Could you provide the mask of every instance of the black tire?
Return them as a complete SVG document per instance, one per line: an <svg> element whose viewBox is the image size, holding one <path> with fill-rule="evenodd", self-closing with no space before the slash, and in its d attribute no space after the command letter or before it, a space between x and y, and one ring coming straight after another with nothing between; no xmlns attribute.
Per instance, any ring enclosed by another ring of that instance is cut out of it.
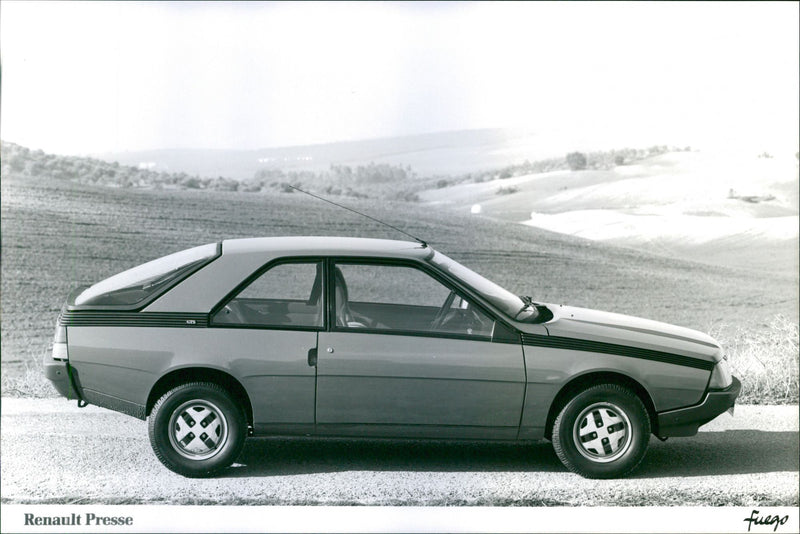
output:
<svg viewBox="0 0 800 534"><path fill-rule="evenodd" d="M568 469L587 478L616 478L628 475L641 463L647 450L651 429L648 413L640 398L630 390L617 384L599 384L580 391L562 408L554 423L552 431L552 441L557 456Z"/></svg>
<svg viewBox="0 0 800 534"><path fill-rule="evenodd" d="M211 476L230 466L239 456L247 435L247 422L242 408L236 404L224 388L214 383L194 382L178 386L168 391L155 403L148 421L149 437L156 456L168 469L188 477L206 477Z"/></svg>

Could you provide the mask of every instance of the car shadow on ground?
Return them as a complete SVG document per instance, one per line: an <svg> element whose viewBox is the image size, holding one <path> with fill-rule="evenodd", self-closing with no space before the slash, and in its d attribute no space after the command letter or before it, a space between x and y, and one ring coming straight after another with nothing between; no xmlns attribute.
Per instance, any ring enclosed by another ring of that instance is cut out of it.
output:
<svg viewBox="0 0 800 534"><path fill-rule="evenodd" d="M485 472L566 472L548 441L520 444L482 442L451 442L433 441L257 438L248 440L236 464L218 476L225 477L279 476L350 471ZM768 432L752 430L730 430L722 432L702 432L692 438L674 438L662 443L652 436L647 456L631 478L685 477L758 473L800 470L800 435L796 432Z"/></svg>
<svg viewBox="0 0 800 534"><path fill-rule="evenodd" d="M654 438L651 441L651 446L640 468L633 474L634 478L673 477L678 476L688 477L699 476L763 473L784 471L797 472L800 468L800 434L796 432L770 432L754 430L728 430L719 432L702 432L690 438L673 438L663 443Z"/></svg>
<svg viewBox="0 0 800 534"><path fill-rule="evenodd" d="M502 443L438 441L313 439L249 439L235 465L221 474L222 477L271 476L349 471L399 471L494 472L527 471L556 472L564 470L548 441L529 444L512 444Z"/></svg>

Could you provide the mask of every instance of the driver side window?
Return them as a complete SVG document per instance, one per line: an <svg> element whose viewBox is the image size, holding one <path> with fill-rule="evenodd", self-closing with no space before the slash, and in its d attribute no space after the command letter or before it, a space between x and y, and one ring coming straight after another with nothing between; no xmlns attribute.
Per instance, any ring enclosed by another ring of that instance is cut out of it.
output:
<svg viewBox="0 0 800 534"><path fill-rule="evenodd" d="M338 263L334 268L334 302L335 324L337 329L368 329L419 333L450 334L481 337L491 337L495 322L478 308L423 271L410 266L386 264Z"/></svg>

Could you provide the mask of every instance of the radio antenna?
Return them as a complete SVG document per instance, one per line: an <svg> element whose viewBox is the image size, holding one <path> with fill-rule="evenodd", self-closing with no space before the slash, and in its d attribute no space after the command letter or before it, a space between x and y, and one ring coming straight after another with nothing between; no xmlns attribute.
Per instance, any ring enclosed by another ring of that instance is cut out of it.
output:
<svg viewBox="0 0 800 534"><path fill-rule="evenodd" d="M287 184L290 188L343 209L365 217L373 221L388 227L405 235L413 239L422 245L422 248L427 248L428 246L427 242L397 227L376 218L330 200L304 190L292 185Z"/></svg>

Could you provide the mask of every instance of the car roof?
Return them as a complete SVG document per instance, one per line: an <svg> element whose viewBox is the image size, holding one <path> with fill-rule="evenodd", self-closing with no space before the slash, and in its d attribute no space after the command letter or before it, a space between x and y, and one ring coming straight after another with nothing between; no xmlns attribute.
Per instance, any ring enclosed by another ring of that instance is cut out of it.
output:
<svg viewBox="0 0 800 534"><path fill-rule="evenodd" d="M426 259L433 254L433 250L428 246L423 247L421 243L415 242L381 239L329 236L288 236L284 237L270 237L235 239L223 240L222 245L222 255L239 254L254 254L264 253L269 255L298 256L320 255L329 256L356 256L419 259Z"/></svg>
<svg viewBox="0 0 800 534"><path fill-rule="evenodd" d="M416 242L344 237L306 236L286 236L222 240L222 255L188 277L147 306L146 312L166 312L179 311L197 313L207 313L243 281L254 275L269 262L280 258L303 257L368 257L401 260L424 261L434 254L433 250Z"/></svg>

